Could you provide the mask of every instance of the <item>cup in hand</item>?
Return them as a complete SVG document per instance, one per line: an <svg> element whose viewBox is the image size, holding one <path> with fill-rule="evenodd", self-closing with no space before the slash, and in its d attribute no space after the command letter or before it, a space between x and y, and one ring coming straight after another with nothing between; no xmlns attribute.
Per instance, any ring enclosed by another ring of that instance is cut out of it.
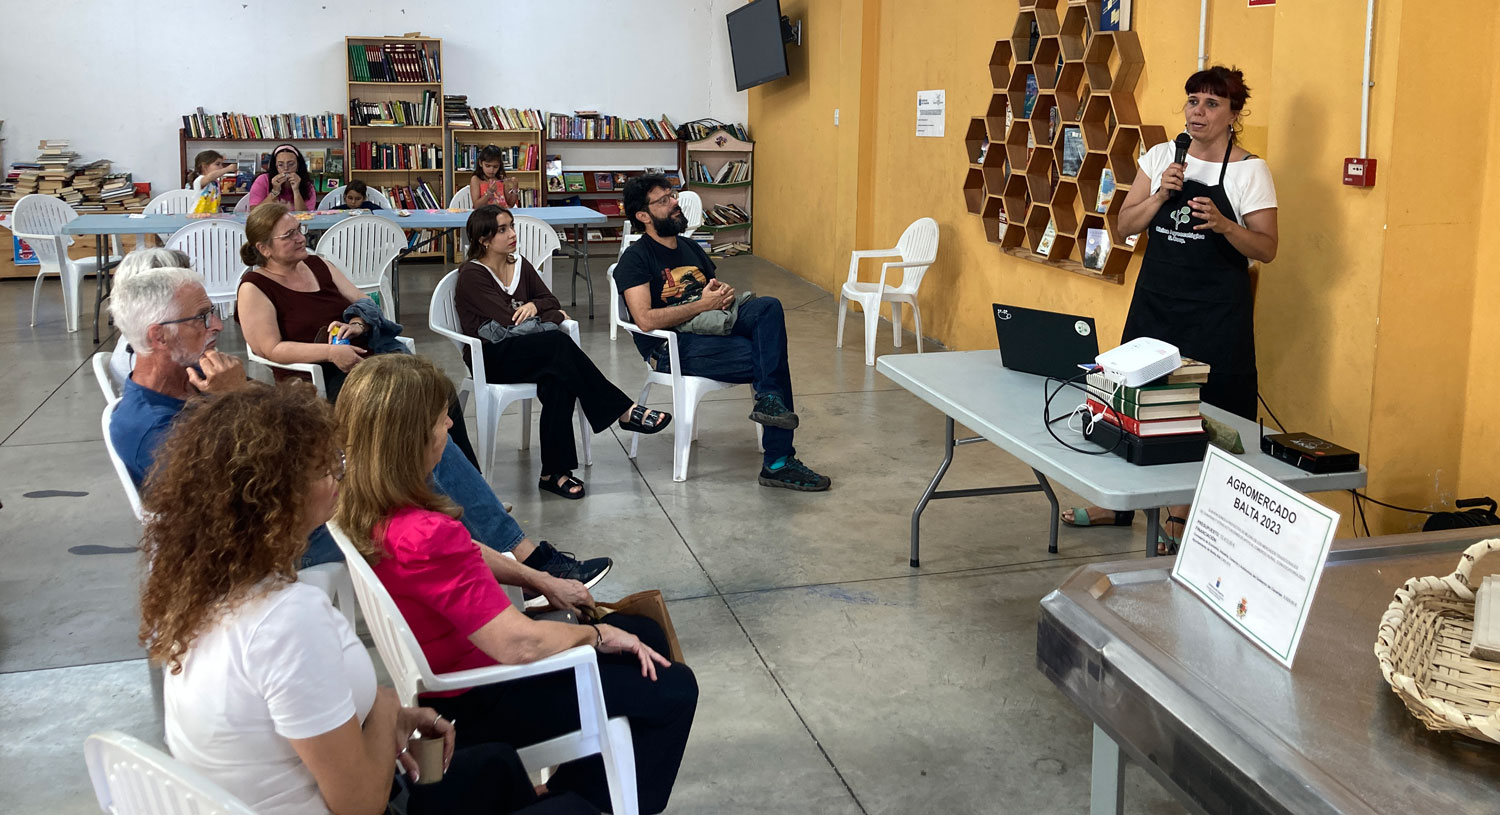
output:
<svg viewBox="0 0 1500 815"><path fill-rule="evenodd" d="M442 780L444 767L444 737L440 734L427 737L418 735L411 738L408 743L408 753L417 761L419 778L416 783L422 785L434 784Z"/></svg>

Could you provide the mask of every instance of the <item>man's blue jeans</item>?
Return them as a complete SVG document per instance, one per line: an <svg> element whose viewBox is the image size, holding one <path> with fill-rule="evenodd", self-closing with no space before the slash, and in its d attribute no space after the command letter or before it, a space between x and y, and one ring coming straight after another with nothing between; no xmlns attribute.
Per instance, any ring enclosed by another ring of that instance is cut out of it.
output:
<svg viewBox="0 0 1500 815"><path fill-rule="evenodd" d="M775 297L756 297L740 306L737 319L729 336L678 333L678 344L683 373L727 382L751 384L757 398L771 394L779 396L789 410L795 410L787 354L787 342L784 313L781 302ZM766 426L763 431L764 463L768 466L781 457L794 455L793 431ZM664 344L656 356L656 370L667 373L671 368Z"/></svg>
<svg viewBox="0 0 1500 815"><path fill-rule="evenodd" d="M476 540L500 552L510 551L526 536L482 477L450 438L445 447L442 458L432 474L432 481L435 488L464 509L460 519ZM325 527L321 526L309 536L309 544L299 568L303 568L320 563L343 561L343 556Z"/></svg>

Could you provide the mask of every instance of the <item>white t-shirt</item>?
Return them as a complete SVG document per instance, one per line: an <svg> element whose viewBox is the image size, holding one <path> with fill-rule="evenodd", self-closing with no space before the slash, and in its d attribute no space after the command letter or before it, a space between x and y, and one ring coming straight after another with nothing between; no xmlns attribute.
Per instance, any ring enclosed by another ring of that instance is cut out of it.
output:
<svg viewBox="0 0 1500 815"><path fill-rule="evenodd" d="M195 191L200 191L204 186L207 181L207 176L203 175L196 176L191 184L190 188Z"/></svg>
<svg viewBox="0 0 1500 815"><path fill-rule="evenodd" d="M1276 196L1271 174L1265 160L1258 158L1248 158L1240 161L1230 161L1224 174L1224 191L1235 212L1237 221L1243 226L1245 214L1277 206ZM1160 186L1161 176L1174 157L1175 147L1171 140L1151 147L1139 161L1139 166L1151 179L1150 193L1155 193ZM1189 155L1186 160L1185 178L1211 186L1218 185L1223 160L1205 161Z"/></svg>
<svg viewBox="0 0 1500 815"><path fill-rule="evenodd" d="M313 777L287 740L309 738L335 730L357 713L361 723L373 704L377 684L368 652L319 588L294 582L243 603L195 639L185 657L182 673L165 675L166 743L173 755L228 790L261 815L326 815L328 810Z"/></svg>

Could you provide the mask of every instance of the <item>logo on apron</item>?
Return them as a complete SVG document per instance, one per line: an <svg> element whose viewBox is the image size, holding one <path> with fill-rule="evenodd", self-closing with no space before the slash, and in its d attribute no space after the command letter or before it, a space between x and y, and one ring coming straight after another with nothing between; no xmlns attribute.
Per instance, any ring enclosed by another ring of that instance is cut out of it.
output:
<svg viewBox="0 0 1500 815"><path fill-rule="evenodd" d="M1190 207L1185 205L1178 210L1171 212L1169 217L1174 223L1179 231L1191 219Z"/></svg>

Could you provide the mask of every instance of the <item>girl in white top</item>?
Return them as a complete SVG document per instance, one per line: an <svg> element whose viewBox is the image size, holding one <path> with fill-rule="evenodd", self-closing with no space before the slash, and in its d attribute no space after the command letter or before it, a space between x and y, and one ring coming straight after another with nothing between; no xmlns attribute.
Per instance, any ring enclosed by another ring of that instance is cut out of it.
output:
<svg viewBox="0 0 1500 815"><path fill-rule="evenodd" d="M237 171L237 164L226 160L222 154L214 150L205 150L196 155L194 159L194 167L197 174L191 185L191 189L198 191L210 184L216 184L223 176Z"/></svg>
<svg viewBox="0 0 1500 815"><path fill-rule="evenodd" d="M464 812L506 813L536 800L513 750L453 751L455 727L429 708L402 708L392 689L377 687L369 653L319 589L297 582L296 567L309 533L332 516L344 467L330 406L306 385L277 388L253 383L214 399L190 401L159 452L144 495L148 520L143 551L150 569L143 589L141 637L153 660L165 666L166 741L171 752L263 815L383 813L393 791L393 768L400 766L411 781L420 780L405 742L412 733L443 737L450 770L437 784L411 786L409 813Z"/></svg>

